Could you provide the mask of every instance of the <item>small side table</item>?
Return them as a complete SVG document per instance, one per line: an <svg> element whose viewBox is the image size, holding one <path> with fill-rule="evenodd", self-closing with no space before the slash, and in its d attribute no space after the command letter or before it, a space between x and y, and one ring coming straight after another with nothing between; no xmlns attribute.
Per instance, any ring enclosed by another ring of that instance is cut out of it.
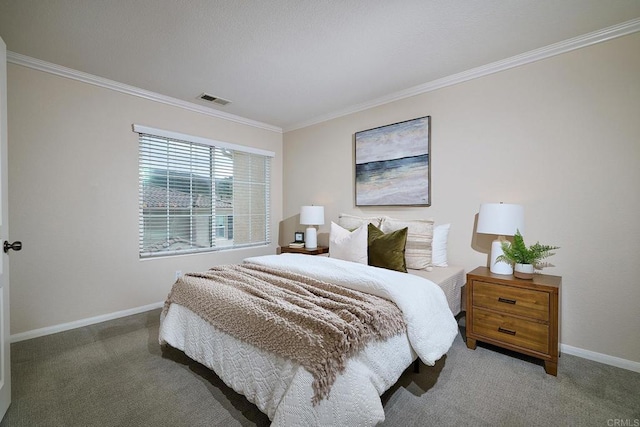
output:
<svg viewBox="0 0 640 427"><path fill-rule="evenodd" d="M282 246L280 249L280 253L296 253L310 255L318 255L325 254L329 252L329 248L325 246L319 246L315 249L297 248L293 248L286 246Z"/></svg>
<svg viewBox="0 0 640 427"><path fill-rule="evenodd" d="M481 341L539 358L543 360L545 371L549 374L557 377L559 321L559 293L561 285L561 277L535 273L533 280L518 279L511 275L500 275L491 273L487 267L480 267L467 274L466 335L468 349L476 349L476 341Z"/></svg>

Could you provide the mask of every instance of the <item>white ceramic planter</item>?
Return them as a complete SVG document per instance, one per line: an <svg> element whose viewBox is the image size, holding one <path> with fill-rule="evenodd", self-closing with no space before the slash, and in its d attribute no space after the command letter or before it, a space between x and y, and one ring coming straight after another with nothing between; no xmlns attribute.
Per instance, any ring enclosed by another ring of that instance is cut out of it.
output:
<svg viewBox="0 0 640 427"><path fill-rule="evenodd" d="M514 276L521 279L533 279L534 271L534 266L531 264L520 264L516 263L514 266Z"/></svg>

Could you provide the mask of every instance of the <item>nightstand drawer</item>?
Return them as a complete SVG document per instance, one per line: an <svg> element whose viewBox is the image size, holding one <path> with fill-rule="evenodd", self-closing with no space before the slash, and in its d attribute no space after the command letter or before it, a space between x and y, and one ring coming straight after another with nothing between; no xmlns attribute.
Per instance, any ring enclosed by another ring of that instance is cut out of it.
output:
<svg viewBox="0 0 640 427"><path fill-rule="evenodd" d="M549 294L546 292L500 285L478 281L473 284L473 305L499 311L505 313L517 315L545 321L549 321Z"/></svg>
<svg viewBox="0 0 640 427"><path fill-rule="evenodd" d="M473 334L497 340L543 353L549 353L549 329L548 325L497 313L478 308L475 308L472 329Z"/></svg>

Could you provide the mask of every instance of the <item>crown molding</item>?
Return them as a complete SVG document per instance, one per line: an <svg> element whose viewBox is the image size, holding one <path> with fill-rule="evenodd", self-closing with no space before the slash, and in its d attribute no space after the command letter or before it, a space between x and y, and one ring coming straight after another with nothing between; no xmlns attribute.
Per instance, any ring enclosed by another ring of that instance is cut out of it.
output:
<svg viewBox="0 0 640 427"><path fill-rule="evenodd" d="M623 23L560 42L482 66L393 93L362 104L358 104L342 110L284 127L284 132L292 131L365 110L446 87L454 85L541 60L623 36L640 31L640 17Z"/></svg>
<svg viewBox="0 0 640 427"><path fill-rule="evenodd" d="M292 131L400 100L489 75L572 51L640 31L640 17L636 19L570 39L492 63L396 92L373 100L320 116L282 128L167 96L110 80L13 52L7 50L7 62L90 84L199 113L234 122L279 133Z"/></svg>
<svg viewBox="0 0 640 427"><path fill-rule="evenodd" d="M279 133L282 133L282 128L210 108L128 85L76 70L13 52L7 50L7 62L56 75L100 87L172 106L241 124Z"/></svg>

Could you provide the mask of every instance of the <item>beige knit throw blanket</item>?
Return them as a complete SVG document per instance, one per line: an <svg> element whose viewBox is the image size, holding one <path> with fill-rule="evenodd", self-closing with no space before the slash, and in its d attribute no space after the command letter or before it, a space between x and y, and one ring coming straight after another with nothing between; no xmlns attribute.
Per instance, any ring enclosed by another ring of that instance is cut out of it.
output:
<svg viewBox="0 0 640 427"><path fill-rule="evenodd" d="M330 389L338 374L344 370L347 360L363 348L370 340L383 340L405 331L406 327L401 311L394 303L382 298L281 270L251 264L217 266L206 272L186 274L175 283L165 303L163 311L165 315L171 303L179 304L189 309L217 328L239 339L262 349L293 360L308 370L313 376L314 405L329 395Z"/></svg>

